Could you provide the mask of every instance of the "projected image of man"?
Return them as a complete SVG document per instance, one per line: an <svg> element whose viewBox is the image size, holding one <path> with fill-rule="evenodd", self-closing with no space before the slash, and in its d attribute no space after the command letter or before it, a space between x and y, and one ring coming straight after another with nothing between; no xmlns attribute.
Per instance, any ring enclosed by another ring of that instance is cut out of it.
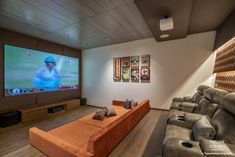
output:
<svg viewBox="0 0 235 157"><path fill-rule="evenodd" d="M44 59L45 67L44 67L40 69L36 72L36 75L34 83L35 87L41 89L48 91L49 90L57 90L61 84L61 77L59 72L56 68L56 62L54 58L50 56L49 56Z"/></svg>

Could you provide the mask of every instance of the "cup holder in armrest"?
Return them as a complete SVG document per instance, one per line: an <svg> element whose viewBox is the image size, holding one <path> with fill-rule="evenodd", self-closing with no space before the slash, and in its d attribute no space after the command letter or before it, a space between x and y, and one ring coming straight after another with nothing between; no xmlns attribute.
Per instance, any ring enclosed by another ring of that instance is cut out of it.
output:
<svg viewBox="0 0 235 157"><path fill-rule="evenodd" d="M188 148L192 148L194 146L190 143L185 141L182 141L181 144L182 146Z"/></svg>

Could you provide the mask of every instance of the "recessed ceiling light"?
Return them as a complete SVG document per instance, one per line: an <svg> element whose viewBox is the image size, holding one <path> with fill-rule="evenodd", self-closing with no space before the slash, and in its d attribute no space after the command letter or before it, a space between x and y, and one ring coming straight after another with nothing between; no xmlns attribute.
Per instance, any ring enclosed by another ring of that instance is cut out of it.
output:
<svg viewBox="0 0 235 157"><path fill-rule="evenodd" d="M171 35L167 34L164 34L160 35L160 38L167 38Z"/></svg>

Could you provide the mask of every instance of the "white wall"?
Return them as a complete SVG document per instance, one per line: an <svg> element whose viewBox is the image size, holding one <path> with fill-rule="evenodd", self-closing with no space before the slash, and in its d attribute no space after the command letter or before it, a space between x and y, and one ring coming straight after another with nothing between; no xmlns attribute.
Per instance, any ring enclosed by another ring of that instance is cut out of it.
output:
<svg viewBox="0 0 235 157"><path fill-rule="evenodd" d="M137 101L141 101L145 99L150 99L151 108L169 109L170 103L174 96L184 96L193 94L199 84L213 85L213 70L215 55L212 51L215 37L215 32L207 32L198 34L190 35L183 39L167 41L165 42L156 42L154 38L152 38L108 46L97 48L84 50L82 53L83 61L83 84L82 95L87 98L87 104L98 106L110 105L113 99L119 99L123 100L127 98L136 100ZM113 58L135 55L141 55L144 54L151 54L151 76L150 83L116 82L113 81Z"/></svg>

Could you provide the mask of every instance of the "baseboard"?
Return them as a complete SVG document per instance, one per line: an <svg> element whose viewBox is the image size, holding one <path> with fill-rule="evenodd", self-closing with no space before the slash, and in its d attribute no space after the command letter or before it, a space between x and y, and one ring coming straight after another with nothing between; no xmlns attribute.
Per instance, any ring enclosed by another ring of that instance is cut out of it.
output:
<svg viewBox="0 0 235 157"><path fill-rule="evenodd" d="M170 111L170 109L155 108L151 107L150 106L151 109L158 110L166 111Z"/></svg>
<svg viewBox="0 0 235 157"><path fill-rule="evenodd" d="M88 106L93 107L104 108L102 106L92 105L86 104Z"/></svg>

